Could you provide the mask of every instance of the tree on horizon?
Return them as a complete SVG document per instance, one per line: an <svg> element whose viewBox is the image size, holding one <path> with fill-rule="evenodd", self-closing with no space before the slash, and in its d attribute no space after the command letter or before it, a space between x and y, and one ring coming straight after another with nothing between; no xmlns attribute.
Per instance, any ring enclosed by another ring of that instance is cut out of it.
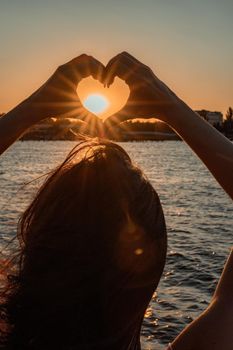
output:
<svg viewBox="0 0 233 350"><path fill-rule="evenodd" d="M233 111L232 107L229 107L226 113L226 120L228 121L232 121L233 119Z"/></svg>

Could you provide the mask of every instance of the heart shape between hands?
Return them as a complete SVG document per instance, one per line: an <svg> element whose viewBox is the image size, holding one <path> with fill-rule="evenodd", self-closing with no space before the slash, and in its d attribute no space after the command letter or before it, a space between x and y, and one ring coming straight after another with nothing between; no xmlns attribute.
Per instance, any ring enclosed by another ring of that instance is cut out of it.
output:
<svg viewBox="0 0 233 350"><path fill-rule="evenodd" d="M99 81L95 79L90 76L81 80L82 81L78 84L77 91L78 96L84 108L97 116L102 120L106 120L109 116L113 115L119 111L124 107L128 100L130 92L128 85L121 79L117 77L116 78L111 86L107 88ZM98 107L98 96L105 98L108 104L106 108L102 111L98 112L93 110L93 107ZM89 109L86 103L89 96L93 96L93 102L94 106ZM94 105L97 104L97 106Z"/></svg>
<svg viewBox="0 0 233 350"><path fill-rule="evenodd" d="M80 104L84 104L84 100L87 95L83 85L82 80L87 79L92 80L92 86L94 81L89 77L91 76L95 79L95 83L104 94L112 95L110 99L110 107L105 113L102 120L93 114L93 110L86 115L86 111L82 116L82 110L79 115L79 119L89 122L90 121L101 123L108 128L126 120L139 117L141 118L164 113L164 104L167 109L170 103L172 103L175 95L161 82L157 78L153 73L150 68L146 66L129 54L124 52L110 59L106 67L92 56L82 55L77 57L66 64L59 67L55 73L51 78L45 86L39 94L34 94L36 102L38 103L37 95L39 95L39 101L48 102L48 89L50 93L49 98L53 100L50 113L54 111L53 106L56 106L54 102L60 105L60 115L64 110L68 113L73 114L80 108L86 110ZM60 102L60 95L59 91L66 91L63 95L64 101ZM118 91L118 95L113 94L113 90ZM105 90L103 83L109 88ZM119 82L121 82L121 86L119 89ZM115 85L118 80L118 87Z"/></svg>

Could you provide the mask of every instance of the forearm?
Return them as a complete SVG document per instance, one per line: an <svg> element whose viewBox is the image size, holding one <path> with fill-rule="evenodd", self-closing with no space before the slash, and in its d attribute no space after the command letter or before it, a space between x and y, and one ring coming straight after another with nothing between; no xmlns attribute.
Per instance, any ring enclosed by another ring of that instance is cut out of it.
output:
<svg viewBox="0 0 233 350"><path fill-rule="evenodd" d="M232 308L232 313L233 311L233 249L232 247L230 255L226 263L220 279L218 284L213 298L228 305L231 304ZM233 318L233 313L232 316Z"/></svg>
<svg viewBox="0 0 233 350"><path fill-rule="evenodd" d="M167 113L165 120L181 137L193 150L204 163L222 187L230 196L233 200L233 144L213 127L193 111L184 103L180 101Z"/></svg>
<svg viewBox="0 0 233 350"><path fill-rule="evenodd" d="M208 309L204 312L195 320L191 324L187 326L181 334L172 342L172 348L175 350L217 350L221 349L228 350L232 350L233 338L232 328L233 316L233 312L232 305L223 305L215 301L210 305Z"/></svg>
<svg viewBox="0 0 233 350"><path fill-rule="evenodd" d="M23 102L12 110L0 118L0 155L19 138L20 138L25 131L33 125L40 121L38 114L33 112L33 110L27 102Z"/></svg>

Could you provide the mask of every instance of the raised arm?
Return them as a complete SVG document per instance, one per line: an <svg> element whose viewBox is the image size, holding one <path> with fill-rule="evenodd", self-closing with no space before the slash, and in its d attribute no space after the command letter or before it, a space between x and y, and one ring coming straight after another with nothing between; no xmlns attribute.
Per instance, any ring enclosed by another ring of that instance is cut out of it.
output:
<svg viewBox="0 0 233 350"><path fill-rule="evenodd" d="M169 124L193 150L204 163L225 191L233 198L233 144L209 124L193 111L170 90L164 83L159 80L149 68L127 53L122 53L111 60L106 68L105 79L105 84L110 85L113 81L115 76L118 76L126 81L130 88L130 95L129 100L125 108L117 115L109 118L106 122L109 128L110 126L130 118L143 117L147 118L153 116ZM172 344L173 350L218 350L220 349L229 350L233 349L233 334L232 330L233 320L233 253L231 250L231 254L226 264L212 301L207 309L180 334Z"/></svg>
<svg viewBox="0 0 233 350"><path fill-rule="evenodd" d="M233 200L233 145L229 140L202 118L193 111L183 102L179 100L167 115L165 120L182 138L193 150L204 163L222 187L229 195Z"/></svg>
<svg viewBox="0 0 233 350"><path fill-rule="evenodd" d="M46 118L54 116L60 116L75 117L78 115L80 119L85 118L86 114L83 115L83 109L76 92L77 86L80 80L90 75L97 79L101 80L102 78L104 66L98 61L90 56L82 55L65 64L60 66L44 85L43 85L28 98L8 113L0 118L0 155L23 134L28 128ZM88 118L97 118L93 115L91 117L89 112Z"/></svg>
<svg viewBox="0 0 233 350"><path fill-rule="evenodd" d="M143 64L127 53L122 53L111 60L106 67L105 82L109 86L117 75L126 81L130 88L130 94L128 102L125 108L117 115L109 118L106 122L110 128L112 124L121 122L130 118L144 117L146 118L155 117L169 124L193 150L204 163L225 191L233 198L233 145L231 142L197 114L182 101L162 82L155 76L151 69Z"/></svg>

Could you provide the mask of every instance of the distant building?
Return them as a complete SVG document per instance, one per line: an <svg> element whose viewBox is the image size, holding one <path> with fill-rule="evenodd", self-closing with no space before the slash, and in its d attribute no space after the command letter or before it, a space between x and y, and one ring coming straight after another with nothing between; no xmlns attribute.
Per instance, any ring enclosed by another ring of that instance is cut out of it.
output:
<svg viewBox="0 0 233 350"><path fill-rule="evenodd" d="M218 126L218 125L222 126L223 122L223 114L220 112L215 111L213 112L205 110L200 110L202 111L196 111L199 115L209 122L210 124L214 126Z"/></svg>
<svg viewBox="0 0 233 350"><path fill-rule="evenodd" d="M220 112L208 112L207 115L207 121L212 125L218 125L216 124L222 125L223 121L223 114Z"/></svg>

